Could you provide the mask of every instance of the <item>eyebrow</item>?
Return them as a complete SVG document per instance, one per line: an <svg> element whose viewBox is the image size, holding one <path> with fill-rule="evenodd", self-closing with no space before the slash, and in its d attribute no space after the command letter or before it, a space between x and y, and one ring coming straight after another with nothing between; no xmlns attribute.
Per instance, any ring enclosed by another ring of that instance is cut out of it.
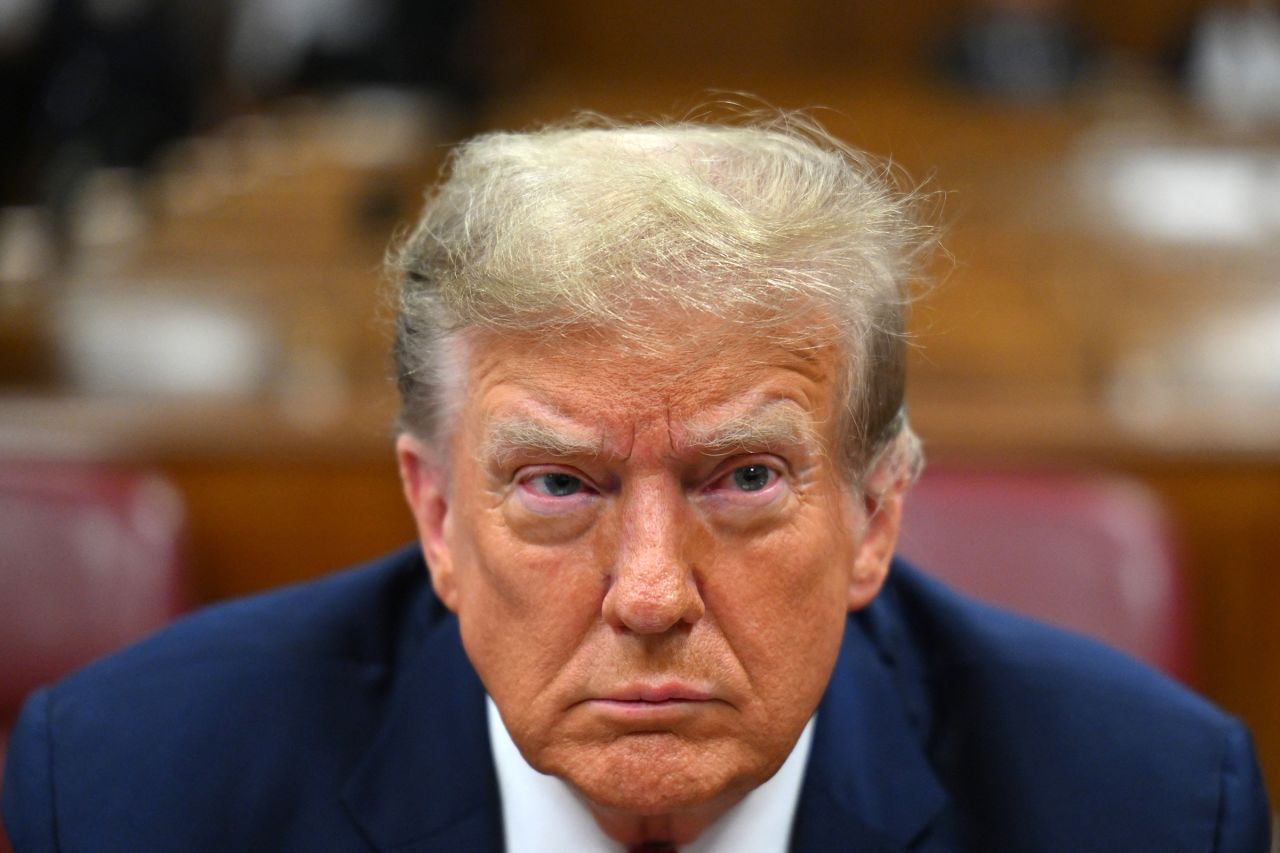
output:
<svg viewBox="0 0 1280 853"><path fill-rule="evenodd" d="M782 447L820 448L821 442L813 423L801 408L789 400L773 400L763 405L734 415L720 422L704 426L690 426L680 444L712 456L726 456L741 452Z"/></svg>
<svg viewBox="0 0 1280 853"><path fill-rule="evenodd" d="M601 455L603 440L567 434L541 421L525 416L512 416L495 421L489 426L482 449L483 457L503 463L518 454L531 453L559 458Z"/></svg>

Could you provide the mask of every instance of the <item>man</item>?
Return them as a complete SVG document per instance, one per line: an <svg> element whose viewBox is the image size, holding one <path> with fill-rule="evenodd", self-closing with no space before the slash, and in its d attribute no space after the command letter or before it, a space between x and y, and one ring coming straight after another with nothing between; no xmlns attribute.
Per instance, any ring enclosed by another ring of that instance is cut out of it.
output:
<svg viewBox="0 0 1280 853"><path fill-rule="evenodd" d="M12 744L4 806L17 850L620 850L640 847L702 851L1265 851L1268 810L1248 736L1239 724L1152 672L1094 645L962 600L891 559L905 493L921 461L903 410L903 311L913 258L924 236L885 174L814 128L773 126L582 126L479 137L456 151L450 173L396 257L402 280L395 353L404 406L396 454L421 545L349 574L206 612L31 699Z"/></svg>

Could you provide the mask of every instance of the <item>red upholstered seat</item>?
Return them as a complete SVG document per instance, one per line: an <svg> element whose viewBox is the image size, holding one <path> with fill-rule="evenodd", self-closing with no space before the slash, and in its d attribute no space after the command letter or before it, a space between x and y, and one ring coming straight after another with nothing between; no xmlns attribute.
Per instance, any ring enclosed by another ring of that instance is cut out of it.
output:
<svg viewBox="0 0 1280 853"><path fill-rule="evenodd" d="M177 494L158 476L112 467L74 462L0 459L0 757L8 730L26 694L39 685L53 680L90 660L138 638L176 616L187 604L181 549L183 510Z"/></svg>
<svg viewBox="0 0 1280 853"><path fill-rule="evenodd" d="M931 468L908 497L899 552L954 587L984 601L1093 636L1186 682L1192 679L1185 595L1168 524L1156 497L1140 483L1115 475L1080 475L1062 472L1026 472Z"/></svg>

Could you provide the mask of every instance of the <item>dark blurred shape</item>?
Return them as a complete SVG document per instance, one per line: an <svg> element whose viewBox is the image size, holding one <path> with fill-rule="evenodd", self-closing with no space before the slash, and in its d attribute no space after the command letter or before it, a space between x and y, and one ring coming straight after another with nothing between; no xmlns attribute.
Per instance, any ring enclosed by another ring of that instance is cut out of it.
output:
<svg viewBox="0 0 1280 853"><path fill-rule="evenodd" d="M1189 649L1189 625L1182 577L1175 559L1169 527L1155 496L1138 482L1116 475L1075 475L1070 473L931 468L907 499L900 550L960 590L990 603L1093 636L1187 683L1194 675Z"/></svg>
<svg viewBox="0 0 1280 853"><path fill-rule="evenodd" d="M0 650L0 767L7 734L26 695L35 688L136 639L171 620L188 606L187 581L182 554L183 508L175 490L156 475L91 463L0 458Z"/></svg>
<svg viewBox="0 0 1280 853"><path fill-rule="evenodd" d="M960 22L944 43L939 58L943 71L951 78L983 94L1025 101L1045 100L1065 94L1088 70L1090 51L1077 26L1060 0L982 0Z"/></svg>
<svg viewBox="0 0 1280 853"><path fill-rule="evenodd" d="M430 99L441 114L467 124L491 87L496 60L493 40L501 15L490 0L236 0L208 3L197 0L8 0L0 5L0 113L6 117L6 132L0 135L0 205L39 205L49 212L62 250L68 249L71 209L89 176L102 169L148 170L171 145L233 112L256 110L278 98L314 92L335 93L371 88L407 92Z"/></svg>
<svg viewBox="0 0 1280 853"><path fill-rule="evenodd" d="M157 0L52 0L35 26L29 27L8 53L3 73L7 83L4 107L11 133L6 133L3 200L10 203L46 202L60 211L85 173L100 166L145 166L165 144L193 130L201 100L199 59L185 5Z"/></svg>
<svg viewBox="0 0 1280 853"><path fill-rule="evenodd" d="M38 157L31 125L37 112L41 93L50 63L46 46L50 39L50 3L45 0L16 0L0 11L0 114L4 119L5 130L0 135L0 204L33 201L36 193L35 183L31 178L32 167Z"/></svg>

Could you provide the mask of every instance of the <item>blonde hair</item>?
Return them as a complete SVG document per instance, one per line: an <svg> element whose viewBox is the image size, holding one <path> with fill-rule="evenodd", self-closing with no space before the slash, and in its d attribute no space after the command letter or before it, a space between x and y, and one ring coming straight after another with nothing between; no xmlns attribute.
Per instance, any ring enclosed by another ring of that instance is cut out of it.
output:
<svg viewBox="0 0 1280 853"><path fill-rule="evenodd" d="M845 355L846 451L851 475L861 479L876 461L895 456L894 466L915 475L921 455L902 408L905 371L903 330L910 285L932 232L916 219L918 194L902 190L893 170L840 142L806 117L782 113L765 120L744 119L728 124L688 122L621 125L595 116L526 133L490 133L455 148L445 178L430 197L417 225L391 256L400 281L395 348L396 371L403 402L400 428L437 445L448 427L449 340L467 327L551 333L581 324L652 336L649 308L705 314L776 330L817 310L836 328Z"/></svg>

